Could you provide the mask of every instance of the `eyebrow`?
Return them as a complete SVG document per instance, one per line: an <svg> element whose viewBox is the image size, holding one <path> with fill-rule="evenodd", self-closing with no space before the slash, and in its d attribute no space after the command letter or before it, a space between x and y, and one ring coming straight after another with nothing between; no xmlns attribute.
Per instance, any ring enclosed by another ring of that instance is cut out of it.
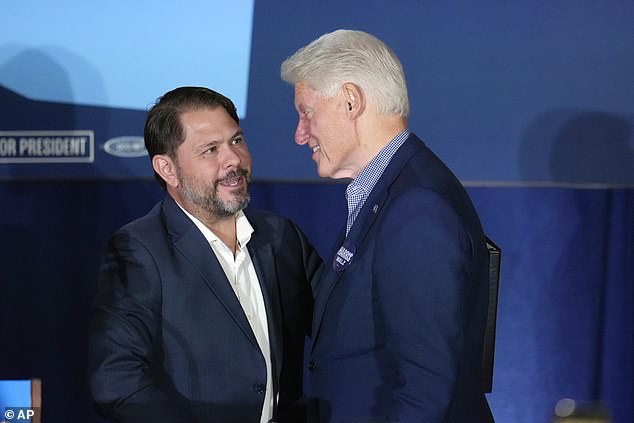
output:
<svg viewBox="0 0 634 423"><path fill-rule="evenodd" d="M195 147L197 154L199 154L203 152L209 148L210 147L215 146L222 143L224 141L222 140L211 140L213 141L206 142ZM242 129L240 129L232 135L229 139L229 140L233 140L239 137L244 137L244 133Z"/></svg>

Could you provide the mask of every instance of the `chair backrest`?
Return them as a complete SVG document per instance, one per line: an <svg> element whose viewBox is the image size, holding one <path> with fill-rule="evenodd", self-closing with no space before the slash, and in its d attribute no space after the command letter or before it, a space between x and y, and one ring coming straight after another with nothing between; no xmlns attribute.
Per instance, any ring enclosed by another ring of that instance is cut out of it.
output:
<svg viewBox="0 0 634 423"><path fill-rule="evenodd" d="M500 270L501 258L501 249L487 237L486 242L489 255L489 291L487 321L485 333L483 355L483 389L486 394L492 391L496 326Z"/></svg>
<svg viewBox="0 0 634 423"><path fill-rule="evenodd" d="M5 412L5 408L21 409L24 413L30 410L35 414L29 415L31 423L41 423L41 379L26 379L24 380L0 380L0 411ZM18 415L16 415L13 420L17 421ZM13 410L18 414L20 410Z"/></svg>

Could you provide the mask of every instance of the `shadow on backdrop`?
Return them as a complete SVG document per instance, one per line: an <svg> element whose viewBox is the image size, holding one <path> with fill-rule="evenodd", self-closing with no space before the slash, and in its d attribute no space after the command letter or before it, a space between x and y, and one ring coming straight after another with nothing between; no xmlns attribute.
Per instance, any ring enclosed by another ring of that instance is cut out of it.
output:
<svg viewBox="0 0 634 423"><path fill-rule="evenodd" d="M559 110L542 114L529 125L521 142L519 153L519 165L522 181L528 181L580 184L596 184L620 186L634 186L634 119L595 111Z"/></svg>
<svg viewBox="0 0 634 423"><path fill-rule="evenodd" d="M91 92L96 104L107 104L107 96L102 77L93 65L80 56L62 47L49 45L33 48L12 44L5 44L0 47L0 84L26 98L47 102L75 104L77 97L72 81L67 70L71 69L81 74L83 82L90 86Z"/></svg>
<svg viewBox="0 0 634 423"><path fill-rule="evenodd" d="M540 115L528 128L522 141L519 160L522 181L565 186L569 184L580 189L549 189L541 191L541 199L547 207L536 208L530 219L530 225L541 237L533 258L540 263L531 271L536 283L531 289L539 293L537 303L540 308L540 318L534 322L540 334L540 352L539 377L551 394L586 401L606 402L620 417L630 415L629 405L620 403L619 398L626 398L631 392L631 343L622 333L630 333L631 319L627 318L631 280L628 276L632 256L626 247L631 239L631 214L628 210L627 190L617 188L634 186L634 121L629 117L593 111L558 110ZM611 189L582 189L595 187Z"/></svg>

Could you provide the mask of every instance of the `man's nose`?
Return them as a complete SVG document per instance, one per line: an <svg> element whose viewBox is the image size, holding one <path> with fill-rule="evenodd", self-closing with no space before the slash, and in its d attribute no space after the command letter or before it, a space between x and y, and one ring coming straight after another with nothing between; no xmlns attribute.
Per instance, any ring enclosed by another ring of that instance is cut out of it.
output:
<svg viewBox="0 0 634 423"><path fill-rule="evenodd" d="M296 144L301 145L303 145L307 143L310 137L306 127L308 127L307 126L306 122L301 119L300 119L298 123L297 128L295 134L295 140Z"/></svg>
<svg viewBox="0 0 634 423"><path fill-rule="evenodd" d="M224 167L238 166L241 163L242 159L239 153L229 146L223 149L221 162Z"/></svg>

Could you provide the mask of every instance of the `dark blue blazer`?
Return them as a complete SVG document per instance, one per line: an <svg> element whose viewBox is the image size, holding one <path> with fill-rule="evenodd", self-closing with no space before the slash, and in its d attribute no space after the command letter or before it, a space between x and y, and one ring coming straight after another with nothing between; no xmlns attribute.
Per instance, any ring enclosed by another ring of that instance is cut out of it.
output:
<svg viewBox="0 0 634 423"><path fill-rule="evenodd" d="M315 308L312 329L313 342L308 364L307 387L314 420L322 422L461 422L493 422L483 391L482 372L482 356L488 297L488 258L483 231L474 207L461 184L450 171L415 135L411 135L395 154L362 208L348 236L342 233L334 251L343 245L354 255L342 254L338 270L333 265L335 254L324 264L325 268L315 294Z"/></svg>
<svg viewBox="0 0 634 423"><path fill-rule="evenodd" d="M172 199L168 196L144 217L123 227L111 239L101 266L90 339L90 385L98 411L114 420L136 422L182 421L193 422L259 422L267 377L265 361L245 315L222 269L206 239ZM246 214L254 229L248 248L261 286L267 313L273 368L273 384L279 394L278 411L283 412L288 405L302 395L303 344L309 328L312 309L310 281L321 261L305 237L292 222L269 213L246 210Z"/></svg>

